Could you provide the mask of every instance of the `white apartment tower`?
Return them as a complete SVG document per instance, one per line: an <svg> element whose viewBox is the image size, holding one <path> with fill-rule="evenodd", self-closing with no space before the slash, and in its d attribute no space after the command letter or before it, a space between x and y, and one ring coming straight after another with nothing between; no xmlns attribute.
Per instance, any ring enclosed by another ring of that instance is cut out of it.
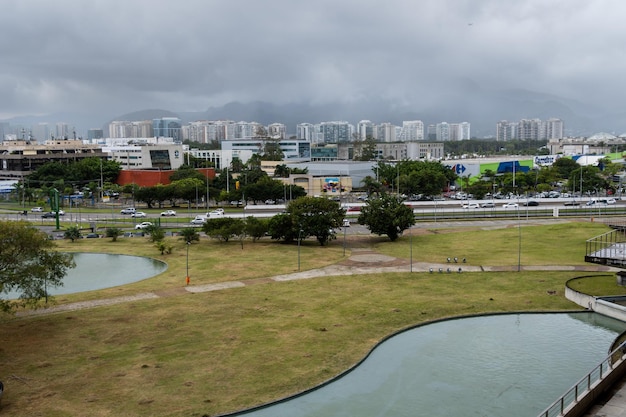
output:
<svg viewBox="0 0 626 417"><path fill-rule="evenodd" d="M564 127L562 119L553 118L549 118L545 123L545 139L549 140L554 139L563 139L564 135Z"/></svg>
<svg viewBox="0 0 626 417"><path fill-rule="evenodd" d="M376 126L375 132L375 138L380 142L385 142L387 143L392 142L396 142L396 126L390 123L386 122Z"/></svg>
<svg viewBox="0 0 626 417"><path fill-rule="evenodd" d="M375 134L374 131L375 125L369 120L361 120L357 126L357 139L362 141L368 138L373 138Z"/></svg>
<svg viewBox="0 0 626 417"><path fill-rule="evenodd" d="M276 139L286 139L287 134L286 129L287 131L286 125L279 123L273 123L267 126L267 133L269 137Z"/></svg>
<svg viewBox="0 0 626 417"><path fill-rule="evenodd" d="M412 121L403 121L401 132L399 136L400 141L408 142L419 141L424 140L424 125L422 121L418 120L414 120Z"/></svg>
<svg viewBox="0 0 626 417"><path fill-rule="evenodd" d="M298 139L305 140L312 143L317 143L318 139L317 129L314 124L308 123L301 123L296 126L296 138Z"/></svg>
<svg viewBox="0 0 626 417"><path fill-rule="evenodd" d="M436 125L436 140L439 141L449 141L450 139L450 125L446 122L441 122Z"/></svg>

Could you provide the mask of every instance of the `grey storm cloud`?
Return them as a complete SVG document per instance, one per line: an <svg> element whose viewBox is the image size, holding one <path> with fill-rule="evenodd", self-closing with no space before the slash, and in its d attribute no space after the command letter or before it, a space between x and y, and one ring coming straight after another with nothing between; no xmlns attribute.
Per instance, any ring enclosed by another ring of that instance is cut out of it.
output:
<svg viewBox="0 0 626 417"><path fill-rule="evenodd" d="M181 0L177 1L139 0L4 0L0 21L0 116L84 110L117 114L149 107L185 111L197 111L235 101L305 102L318 103L378 98L413 103L445 99L447 91L467 81L486 89L525 89L589 102L599 106L618 106L624 86L626 30L622 26L626 4L618 0L388 0L383 2L366 0L318 0L310 3L291 0Z"/></svg>

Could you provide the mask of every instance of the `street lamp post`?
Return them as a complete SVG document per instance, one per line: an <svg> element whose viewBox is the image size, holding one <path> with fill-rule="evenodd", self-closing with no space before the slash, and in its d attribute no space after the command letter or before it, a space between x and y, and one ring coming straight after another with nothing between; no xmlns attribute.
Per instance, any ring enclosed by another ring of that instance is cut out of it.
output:
<svg viewBox="0 0 626 417"><path fill-rule="evenodd" d="M410 270L411 274L413 270L412 266L413 260L412 252L413 254L412 245L412 233L411 228L409 228L410 238Z"/></svg>
<svg viewBox="0 0 626 417"><path fill-rule="evenodd" d="M299 229L298 236L298 272L300 271L301 267L300 255L301 237L302 229Z"/></svg>
<svg viewBox="0 0 626 417"><path fill-rule="evenodd" d="M189 250L190 242L188 241L186 245L187 245L186 256L186 285L189 285L190 281L189 270Z"/></svg>
<svg viewBox="0 0 626 417"><path fill-rule="evenodd" d="M343 255L345 258L346 252L346 242L347 226L345 222L344 221L343 228L344 233L343 240Z"/></svg>

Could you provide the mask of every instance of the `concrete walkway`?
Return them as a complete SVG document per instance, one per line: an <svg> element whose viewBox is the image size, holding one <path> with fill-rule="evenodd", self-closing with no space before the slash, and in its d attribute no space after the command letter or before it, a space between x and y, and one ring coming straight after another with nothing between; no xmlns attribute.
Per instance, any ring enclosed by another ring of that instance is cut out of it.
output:
<svg viewBox="0 0 626 417"><path fill-rule="evenodd" d="M582 417L626 417L626 377L619 382L610 390L601 397L594 406L591 407Z"/></svg>

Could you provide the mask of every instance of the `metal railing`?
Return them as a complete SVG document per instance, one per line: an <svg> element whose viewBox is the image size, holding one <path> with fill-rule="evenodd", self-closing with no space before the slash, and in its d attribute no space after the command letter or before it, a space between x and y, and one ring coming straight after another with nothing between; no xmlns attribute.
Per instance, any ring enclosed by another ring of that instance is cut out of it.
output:
<svg viewBox="0 0 626 417"><path fill-rule="evenodd" d="M624 246L619 244L626 243L626 236L624 227L619 227L613 226L614 229L601 235L591 238L586 241L586 253L585 251L586 258L590 257L607 258L613 258L611 259L621 258L625 255L623 254Z"/></svg>
<svg viewBox="0 0 626 417"><path fill-rule="evenodd" d="M608 376L619 362L623 360L626 349L626 343L624 343L614 350L598 365L569 389L558 399L537 417L553 417L562 416L566 410L576 404L590 392L592 388L598 384Z"/></svg>

